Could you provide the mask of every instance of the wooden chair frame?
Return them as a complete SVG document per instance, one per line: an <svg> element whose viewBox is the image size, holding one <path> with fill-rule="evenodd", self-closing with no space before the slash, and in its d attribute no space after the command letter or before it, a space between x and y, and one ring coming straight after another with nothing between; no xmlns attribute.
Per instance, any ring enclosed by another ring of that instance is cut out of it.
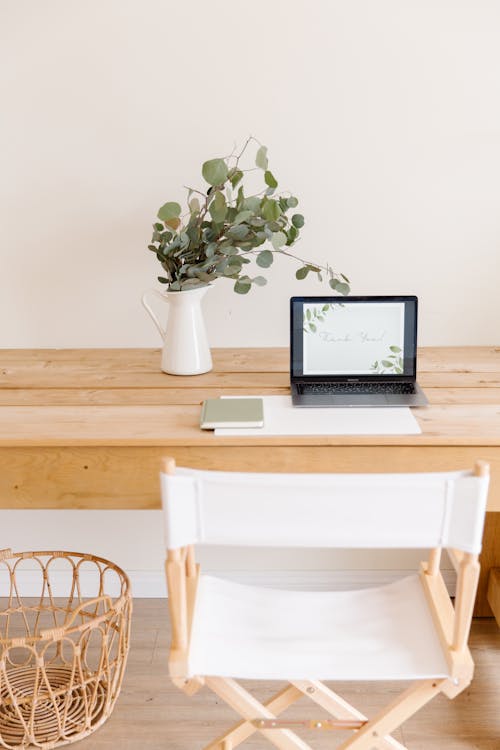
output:
<svg viewBox="0 0 500 750"><path fill-rule="evenodd" d="M364 715L319 681L309 680L293 681L263 705L233 679L205 676L187 677L187 662L193 613L200 568L195 561L194 546L168 550L166 564L169 609L172 629L169 669L172 682L190 696L205 685L242 716L242 720L207 746L203 750L233 750L258 730L270 743L281 750L311 750L310 746L291 731L290 727L300 725L324 730L353 728L354 734L340 745L338 750L406 750L402 744L389 735L440 692L452 699L470 685L475 665L467 645L480 570L478 555L455 550L447 550L458 573L455 606L451 601L440 570L441 548L431 550L428 561L421 563L420 578L451 675L447 678L418 680L369 721ZM278 716L303 695L328 712L333 720L279 721ZM486 476L490 473L488 463L477 461L474 468L474 476ZM167 458L162 461L162 471L167 474L175 473L175 459Z"/></svg>

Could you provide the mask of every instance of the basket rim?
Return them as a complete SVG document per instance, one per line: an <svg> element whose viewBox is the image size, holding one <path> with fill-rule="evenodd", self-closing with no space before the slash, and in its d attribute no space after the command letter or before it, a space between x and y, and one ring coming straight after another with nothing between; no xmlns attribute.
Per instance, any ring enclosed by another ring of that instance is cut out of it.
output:
<svg viewBox="0 0 500 750"><path fill-rule="evenodd" d="M105 594L97 597L88 598L76 608L67 625L41 630L37 636L30 636L7 638L0 637L0 645L4 648L31 646L39 642L61 640L68 635L96 628L102 622L109 618L110 614L120 612L126 604L131 602L131 586L129 576L118 565L107 559L93 554L66 550L41 550L18 552L14 552L10 549L2 549L0 553L0 563L14 560L19 561L25 559L31 559L39 556L51 559L77 558L81 561L87 561L105 564L107 568L116 572L125 588L118 598L114 599L109 595ZM71 628L71 624L78 614L79 609L92 603L108 600L109 606L105 613L94 617L86 622ZM22 605L16 611L22 611Z"/></svg>

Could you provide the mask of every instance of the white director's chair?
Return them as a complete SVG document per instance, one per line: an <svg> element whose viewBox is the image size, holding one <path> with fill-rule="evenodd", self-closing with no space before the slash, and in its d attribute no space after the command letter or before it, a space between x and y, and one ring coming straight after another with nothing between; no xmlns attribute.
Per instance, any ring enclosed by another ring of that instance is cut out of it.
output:
<svg viewBox="0 0 500 750"><path fill-rule="evenodd" d="M338 750L405 750L389 733L440 692L452 699L467 687L473 675L473 662L467 645L479 572L478 556L480 552L488 485L488 466L480 461L472 472L404 474L266 474L200 471L176 468L173 459L165 459L161 479L168 556L166 565L172 632L169 666L172 680L189 695L206 685L243 717L241 721L204 750L232 750L257 730L280 750L311 750L290 728L299 725L321 729L353 729L353 733ZM290 591L242 585L221 578L201 574L193 556L195 544L287 547L386 548L431 548L430 557L414 575L380 587L353 591ZM361 681L384 680L411 680L415 683L370 720L323 684L321 680ZM307 718L292 722L276 718L304 694L329 713L332 719ZM234 679L284 680L289 684L264 706ZM440 572L441 548L447 548L458 571L456 602L453 607Z"/></svg>

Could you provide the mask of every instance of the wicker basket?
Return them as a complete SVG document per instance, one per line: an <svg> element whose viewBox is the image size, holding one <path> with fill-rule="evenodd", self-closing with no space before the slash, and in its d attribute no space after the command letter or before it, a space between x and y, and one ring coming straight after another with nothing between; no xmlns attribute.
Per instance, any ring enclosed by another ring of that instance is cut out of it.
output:
<svg viewBox="0 0 500 750"><path fill-rule="evenodd" d="M0 748L23 750L34 747L48 750L80 740L90 734L109 717L120 690L128 654L131 611L130 583L125 573L111 562L94 556L71 552L34 552L14 553L4 549L0 554ZM33 575L40 577L35 584L36 596L27 597L25 593L33 594ZM82 593L82 578L87 590Z"/></svg>

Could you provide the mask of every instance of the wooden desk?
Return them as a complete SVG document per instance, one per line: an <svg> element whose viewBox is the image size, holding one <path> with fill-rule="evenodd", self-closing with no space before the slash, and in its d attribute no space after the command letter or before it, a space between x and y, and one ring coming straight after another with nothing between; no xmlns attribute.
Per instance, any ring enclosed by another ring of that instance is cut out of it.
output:
<svg viewBox="0 0 500 750"><path fill-rule="evenodd" d="M486 597L489 568L500 567L500 348L466 348L422 349L419 362L419 380L430 400L432 406L415 412L424 433L416 436L249 437L219 438L198 429L199 405L203 398L225 394L288 394L288 349L220 349L214 351L214 371L197 377L175 377L160 373L160 351L143 349L59 350L0 350L0 508L142 509L159 507L158 472L160 455L173 454L180 465L231 470L306 471L393 471L444 470L471 467L477 457L491 463L492 481L482 560L483 568L477 607L478 615L492 615ZM489 599L500 623L500 576L491 575Z"/></svg>

